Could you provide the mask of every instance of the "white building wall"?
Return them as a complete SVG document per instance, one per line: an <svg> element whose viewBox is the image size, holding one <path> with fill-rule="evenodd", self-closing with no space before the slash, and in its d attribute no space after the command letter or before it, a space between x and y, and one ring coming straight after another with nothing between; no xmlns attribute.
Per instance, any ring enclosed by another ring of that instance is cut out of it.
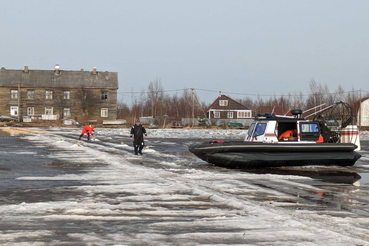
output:
<svg viewBox="0 0 369 246"><path fill-rule="evenodd" d="M358 125L363 126L369 126L369 98L361 103L361 108L359 109L358 116L358 120L359 118L361 122L359 123L362 123Z"/></svg>

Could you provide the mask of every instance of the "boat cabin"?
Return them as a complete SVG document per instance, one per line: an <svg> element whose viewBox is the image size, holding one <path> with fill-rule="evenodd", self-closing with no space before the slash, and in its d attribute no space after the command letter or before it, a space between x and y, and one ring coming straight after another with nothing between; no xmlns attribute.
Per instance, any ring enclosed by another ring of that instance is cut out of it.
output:
<svg viewBox="0 0 369 246"><path fill-rule="evenodd" d="M257 121L252 123L249 129L248 134L247 141L264 142L270 142L299 141L318 141L320 136L320 128L318 122L310 122L304 119L286 118L275 117L273 118L267 118L263 119L259 118Z"/></svg>
<svg viewBox="0 0 369 246"><path fill-rule="evenodd" d="M293 142L304 143L353 143L357 145L360 150L360 145L359 134L356 126L350 125L339 131L331 131L324 122L307 120L303 118L298 118L301 114L301 110L294 110L293 115L295 116L276 116L272 114L263 114L258 116L250 126L245 141L252 142L275 143L289 143Z"/></svg>

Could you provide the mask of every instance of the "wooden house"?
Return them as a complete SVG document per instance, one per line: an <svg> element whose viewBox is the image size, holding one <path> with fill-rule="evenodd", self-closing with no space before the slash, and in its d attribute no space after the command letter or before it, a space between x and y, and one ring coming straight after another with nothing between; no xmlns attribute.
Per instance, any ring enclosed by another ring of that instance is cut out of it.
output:
<svg viewBox="0 0 369 246"><path fill-rule="evenodd" d="M97 71L95 67L92 71L73 71L61 70L58 64L54 70L32 70L25 66L23 70L13 70L2 68L0 70L0 115L16 117L21 121L44 121L64 119L72 119L81 122L94 121L101 124L105 120L115 120L117 115L117 105L118 73L105 71L106 72Z"/></svg>
<svg viewBox="0 0 369 246"><path fill-rule="evenodd" d="M221 95L207 108L207 116L210 121L217 125L229 125L232 123L240 123L244 126L249 126L252 120L253 115L252 110L225 95Z"/></svg>

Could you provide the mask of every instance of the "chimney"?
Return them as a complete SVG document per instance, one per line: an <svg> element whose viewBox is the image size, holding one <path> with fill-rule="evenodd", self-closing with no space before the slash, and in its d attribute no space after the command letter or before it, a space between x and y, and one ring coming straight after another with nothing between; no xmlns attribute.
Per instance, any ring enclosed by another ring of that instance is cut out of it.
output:
<svg viewBox="0 0 369 246"><path fill-rule="evenodd" d="M57 63L55 66L55 70L53 71L57 74L60 74L60 67Z"/></svg>
<svg viewBox="0 0 369 246"><path fill-rule="evenodd" d="M24 66L24 73L28 73L28 66Z"/></svg>
<svg viewBox="0 0 369 246"><path fill-rule="evenodd" d="M93 67L93 71L92 74L95 75L97 74L96 67Z"/></svg>

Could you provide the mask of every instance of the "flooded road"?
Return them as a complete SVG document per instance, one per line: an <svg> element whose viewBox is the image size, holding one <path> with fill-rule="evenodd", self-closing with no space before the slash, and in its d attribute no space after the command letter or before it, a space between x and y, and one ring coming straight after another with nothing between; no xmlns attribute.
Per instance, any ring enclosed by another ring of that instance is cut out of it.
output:
<svg viewBox="0 0 369 246"><path fill-rule="evenodd" d="M292 175L312 178L303 182L326 191L312 192L301 190L301 187L281 187L280 185L271 183L270 180L261 184L265 187L275 190L289 193L299 198L295 201L296 205L289 204L289 207L303 209L305 203L309 204L308 209L314 209L321 210L326 207L328 209L345 211L349 211L361 215L369 216L369 161L368 157L369 141L361 140L362 150L359 152L364 156L353 166L340 167L338 166L333 166L288 167L253 169L238 169L239 171L260 174L274 174L284 176ZM269 195L265 198L261 197L255 199L265 199L278 201L278 197L273 197ZM327 212L331 213L332 211Z"/></svg>
<svg viewBox="0 0 369 246"><path fill-rule="evenodd" d="M97 134L96 141L78 141L79 129L42 129L42 134L14 136L6 135L0 136L0 177L2 181L0 188L0 206L1 224L0 244L7 245L203 245L369 245L369 141L362 140L362 158L353 167L294 167L246 170L222 168L203 162L189 152L188 145L205 140L196 138L164 138L152 137L147 140L143 156L134 156L130 141L126 133L118 134L116 130Z"/></svg>
<svg viewBox="0 0 369 246"><path fill-rule="evenodd" d="M331 214L335 211L346 211L355 213L359 215L369 216L369 161L368 157L369 141L365 140L361 141L362 150L359 152L364 156L353 166L342 167L336 166L315 166L293 167L262 168L260 169L241 169L233 170L215 166L207 163L200 160L186 149L193 141L189 142L179 139L177 140L172 140L173 144L162 146L159 141L154 141L157 145L159 149L163 149L165 154L166 153L188 159L191 164L196 165L200 169L216 170L222 172L232 172L236 171L260 174L273 174L285 177L291 175L311 178L311 180L301 180L301 182L318 188L325 191L309 191L303 190L300 186L294 187L285 187L277 181L257 181L253 185L259 185L265 188L270 189L272 194L276 191L293 195L296 199L292 200L288 200L288 207L292 209L304 209L321 211L328 208L327 214ZM268 194L264 193L251 199L272 201L282 204L279 206L286 206L283 199L279 199L277 195ZM169 146L165 153L165 146ZM202 140L195 140L198 142L204 141Z"/></svg>

